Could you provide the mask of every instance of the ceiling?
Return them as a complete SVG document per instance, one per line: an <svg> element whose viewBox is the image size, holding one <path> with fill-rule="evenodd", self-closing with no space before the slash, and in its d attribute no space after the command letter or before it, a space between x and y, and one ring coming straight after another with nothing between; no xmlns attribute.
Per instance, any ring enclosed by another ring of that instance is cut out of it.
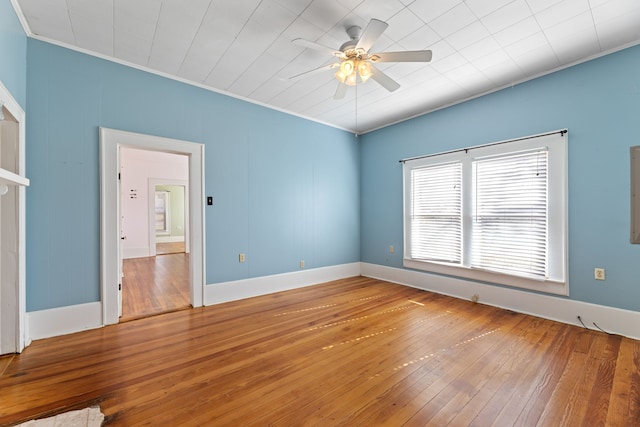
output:
<svg viewBox="0 0 640 427"><path fill-rule="evenodd" d="M536 77L584 60L640 43L640 0L179 0L12 0L29 36L117 61L347 130L363 133ZM292 76L336 61L329 54L292 44L294 38L303 38L336 49L349 38L345 29L353 24L364 28L372 17L390 24L370 52L431 49L434 53L431 63L386 63L376 65L402 85L396 92L388 92L373 80L349 89L344 100L333 100L337 82L331 70L299 80L289 80Z"/></svg>

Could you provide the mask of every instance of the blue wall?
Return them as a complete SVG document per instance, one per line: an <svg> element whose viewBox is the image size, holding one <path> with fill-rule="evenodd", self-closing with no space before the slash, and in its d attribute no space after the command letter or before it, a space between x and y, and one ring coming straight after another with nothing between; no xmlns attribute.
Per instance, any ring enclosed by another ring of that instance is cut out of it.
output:
<svg viewBox="0 0 640 427"><path fill-rule="evenodd" d="M603 305L640 311L640 245L629 244L630 212L629 147L640 144L640 45L467 102L364 135L361 139L361 254L363 262L402 268L402 250L389 254L389 244L402 249L403 239L402 212L402 169L400 159L540 133L565 128L569 128L569 276L570 298ZM594 281L593 267L606 268L606 282Z"/></svg>
<svg viewBox="0 0 640 427"><path fill-rule="evenodd" d="M299 261L304 258L307 269L359 261L359 149L357 140L352 134L56 46L28 39L27 97L29 105L27 125L27 175L31 181L27 194L27 310L32 311L99 300L99 126L205 143L205 193L214 197L214 206L205 207L207 284L300 270ZM238 261L239 252L246 253L247 261L241 265Z"/></svg>
<svg viewBox="0 0 640 427"><path fill-rule="evenodd" d="M27 40L9 2L0 2L0 79L27 111L27 174L32 184L27 193L27 304L30 311L99 300L99 183L98 126L108 127L200 142L206 144L206 194L215 196L215 206L206 208L207 284L298 270L300 258L311 268L359 261L402 268L402 250L389 254L389 244L402 249L402 180L400 159L569 127L569 274L571 299L639 311L640 307L640 245L629 244L629 146L640 145L640 45L507 89L353 139L351 134L35 40ZM606 267L607 281L597 283L593 278L593 267ZM247 262L239 265L236 254L246 252Z"/></svg>
<svg viewBox="0 0 640 427"><path fill-rule="evenodd" d="M24 110L26 110L26 80L27 58L27 39L21 25L13 8L9 1L0 1L0 80L7 89Z"/></svg>

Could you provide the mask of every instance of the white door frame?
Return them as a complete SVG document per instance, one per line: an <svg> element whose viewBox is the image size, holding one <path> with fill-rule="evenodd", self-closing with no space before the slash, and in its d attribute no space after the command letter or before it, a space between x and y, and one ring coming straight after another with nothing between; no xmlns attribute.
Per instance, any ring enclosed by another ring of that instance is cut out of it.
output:
<svg viewBox="0 0 640 427"><path fill-rule="evenodd" d="M118 177L119 170L118 147L126 147L181 154L189 156L189 217L191 250L190 263L190 302L193 307L202 307L205 282L205 253L204 236L205 232L204 213L204 145L197 143L100 127L101 222L101 287L103 324L118 324L118 286L121 280L118 276L120 229L120 207Z"/></svg>
<svg viewBox="0 0 640 427"><path fill-rule="evenodd" d="M181 180L149 178L148 183L149 224L149 256L156 256L156 241L154 207L155 209L153 193L154 194L156 185L180 186L184 187L184 200L185 210L184 214L185 222L184 226L185 240L185 253L190 253L189 224L189 188L188 181Z"/></svg>
<svg viewBox="0 0 640 427"><path fill-rule="evenodd" d="M11 236L11 243L16 245L18 253L10 255L12 265L0 274L0 303L2 308L0 312L0 354L13 353L20 353L30 341L26 317L26 251L25 247L26 235L26 192L25 187L29 185L29 181L25 176L26 171L25 164L25 114L21 107L4 85L0 81L0 107L9 112L18 123L16 147L10 147L16 150L13 154L17 171L11 171L0 168L0 184L9 186L8 192L5 196L4 205L13 212L5 218L15 224L6 224L5 231L13 229L16 234Z"/></svg>

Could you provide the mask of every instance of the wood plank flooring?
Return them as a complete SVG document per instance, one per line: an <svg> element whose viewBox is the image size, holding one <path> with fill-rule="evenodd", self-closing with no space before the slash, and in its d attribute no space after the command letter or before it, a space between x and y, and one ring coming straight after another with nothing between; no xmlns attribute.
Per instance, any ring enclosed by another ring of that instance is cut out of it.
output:
<svg viewBox="0 0 640 427"><path fill-rule="evenodd" d="M185 252L185 242L165 242L163 243L156 243L156 254L159 255L179 253Z"/></svg>
<svg viewBox="0 0 640 427"><path fill-rule="evenodd" d="M106 425L125 426L493 426L640 426L640 342L367 278L357 277L270 295L203 308L180 311L109 326L104 328L35 342L19 355L11 356L0 378L0 426L97 404L106 416Z"/></svg>
<svg viewBox="0 0 640 427"><path fill-rule="evenodd" d="M120 321L125 321L167 312L184 309L190 307L189 255L185 253L177 253L150 257L125 259L123 263L124 276L122 285L123 311Z"/></svg>

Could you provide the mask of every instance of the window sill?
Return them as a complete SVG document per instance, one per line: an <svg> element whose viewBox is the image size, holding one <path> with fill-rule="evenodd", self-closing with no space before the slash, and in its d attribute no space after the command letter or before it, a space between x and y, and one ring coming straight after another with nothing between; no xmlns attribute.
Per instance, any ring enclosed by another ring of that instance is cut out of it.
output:
<svg viewBox="0 0 640 427"><path fill-rule="evenodd" d="M480 270L437 263L410 259L403 259L403 266L408 268L457 277L470 279L478 281L503 285L513 287L526 289L558 295L568 295L568 287L566 281L540 280L508 275L484 270Z"/></svg>

